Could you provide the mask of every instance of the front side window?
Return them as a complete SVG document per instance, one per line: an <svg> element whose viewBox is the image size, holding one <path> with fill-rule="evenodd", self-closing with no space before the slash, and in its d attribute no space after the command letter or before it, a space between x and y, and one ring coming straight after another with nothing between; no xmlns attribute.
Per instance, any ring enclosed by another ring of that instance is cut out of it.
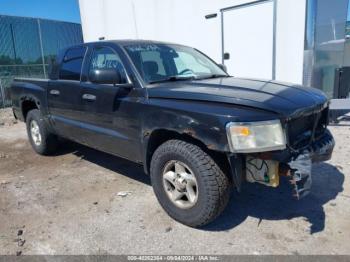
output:
<svg viewBox="0 0 350 262"><path fill-rule="evenodd" d="M150 83L178 80L195 79L200 79L216 77L226 77L227 75L217 64L203 54L192 48L178 45L164 44L135 44L131 45L125 46L126 51L145 82Z"/></svg>
<svg viewBox="0 0 350 262"><path fill-rule="evenodd" d="M118 54L116 53L111 49L107 47L101 47L95 49L92 56L89 69L90 72L94 70L102 69L113 69L117 70L120 74L121 78L121 83L126 83L128 82L126 72L121 60Z"/></svg>
<svg viewBox="0 0 350 262"><path fill-rule="evenodd" d="M85 55L86 47L78 47L74 48L68 49L63 59L61 67L59 73L59 77L60 79L81 81L80 80L81 71L84 55Z"/></svg>

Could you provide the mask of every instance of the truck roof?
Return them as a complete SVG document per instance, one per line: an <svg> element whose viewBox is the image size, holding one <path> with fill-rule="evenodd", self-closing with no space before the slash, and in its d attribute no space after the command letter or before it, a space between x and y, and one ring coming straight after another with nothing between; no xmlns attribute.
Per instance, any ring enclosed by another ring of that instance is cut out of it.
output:
<svg viewBox="0 0 350 262"><path fill-rule="evenodd" d="M74 45L77 46L84 46L93 45L101 43L114 43L123 46L131 45L136 44L167 44L176 45L180 45L180 44L162 41L148 40L143 40L137 39L139 40L133 39L122 39L118 40L103 40L99 41L87 42L82 44Z"/></svg>

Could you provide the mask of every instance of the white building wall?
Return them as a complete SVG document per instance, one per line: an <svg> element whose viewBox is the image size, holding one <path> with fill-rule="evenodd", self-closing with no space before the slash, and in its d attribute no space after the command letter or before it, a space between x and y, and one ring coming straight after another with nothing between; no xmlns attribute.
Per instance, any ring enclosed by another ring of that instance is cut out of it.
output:
<svg viewBox="0 0 350 262"><path fill-rule="evenodd" d="M303 78L304 47L306 15L306 0L279 0L277 6L277 28L276 51L276 79L278 80L302 84Z"/></svg>
<svg viewBox="0 0 350 262"><path fill-rule="evenodd" d="M207 54L217 62L221 62L221 22L220 9L253 1L240 0L125 0L79 0L84 40L87 42L96 41L101 37L108 39L145 39L174 42L195 47ZM277 8L276 63L276 79L302 84L305 17L306 0L278 0ZM218 17L211 19L205 19L205 14L217 13ZM259 17L253 17L251 22L259 26Z"/></svg>
<svg viewBox="0 0 350 262"><path fill-rule="evenodd" d="M274 3L270 1L261 4L253 5L243 8L238 8L227 10L223 13L224 35L224 47L225 53L230 53L230 59L224 61L229 73L234 76L249 78L273 79L273 69L274 55L273 51L274 43Z"/></svg>

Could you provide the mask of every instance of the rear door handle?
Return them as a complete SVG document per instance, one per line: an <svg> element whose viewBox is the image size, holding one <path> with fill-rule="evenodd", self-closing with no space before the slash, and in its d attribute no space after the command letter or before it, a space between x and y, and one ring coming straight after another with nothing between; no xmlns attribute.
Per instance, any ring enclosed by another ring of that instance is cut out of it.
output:
<svg viewBox="0 0 350 262"><path fill-rule="evenodd" d="M91 94L83 94L82 97L82 99L90 101L95 101L96 100L96 96Z"/></svg>
<svg viewBox="0 0 350 262"><path fill-rule="evenodd" d="M53 95L57 96L60 95L60 91L58 90L52 89L51 91L50 89L50 94Z"/></svg>

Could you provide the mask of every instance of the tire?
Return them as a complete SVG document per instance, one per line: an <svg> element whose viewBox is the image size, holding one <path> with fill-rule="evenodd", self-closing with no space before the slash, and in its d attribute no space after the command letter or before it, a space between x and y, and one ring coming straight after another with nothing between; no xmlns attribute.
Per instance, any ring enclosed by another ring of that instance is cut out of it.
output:
<svg viewBox="0 0 350 262"><path fill-rule="evenodd" d="M157 148L152 157L150 170L152 187L159 202L164 210L174 219L182 223L191 227L201 227L211 222L220 215L225 208L229 200L231 191L231 185L228 178L210 156L203 151L200 147L180 140L169 140ZM181 176L179 181L172 179L170 183L168 177L178 177L172 173L177 174L176 168L179 164L184 167L177 167L182 173L185 167L185 176L190 178L185 181L186 193L181 192L185 189L178 190L178 181L181 187L182 183ZM191 190L187 190L187 186L193 184L193 175L197 184ZM180 194L186 194L178 200ZM185 205L186 198L190 205ZM194 192L196 197L191 196ZM174 162L174 168L171 167Z"/></svg>
<svg viewBox="0 0 350 262"><path fill-rule="evenodd" d="M40 111L38 109L34 109L29 111L27 115L26 122L27 132L29 140L35 152L41 155L48 155L52 154L56 150L58 142L57 136L51 133L50 133L42 116ZM32 130L33 127L38 132Z"/></svg>

